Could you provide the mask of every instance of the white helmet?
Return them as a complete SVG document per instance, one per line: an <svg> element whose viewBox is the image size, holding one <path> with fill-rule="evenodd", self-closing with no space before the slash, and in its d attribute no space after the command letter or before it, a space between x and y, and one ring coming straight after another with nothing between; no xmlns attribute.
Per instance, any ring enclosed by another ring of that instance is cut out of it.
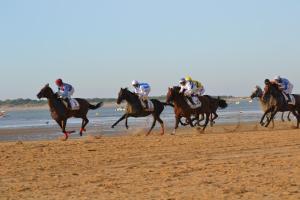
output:
<svg viewBox="0 0 300 200"><path fill-rule="evenodd" d="M280 80L282 78L278 75L274 77L274 80Z"/></svg>
<svg viewBox="0 0 300 200"><path fill-rule="evenodd" d="M137 80L133 80L132 82L132 86L136 86L140 84L139 83Z"/></svg>

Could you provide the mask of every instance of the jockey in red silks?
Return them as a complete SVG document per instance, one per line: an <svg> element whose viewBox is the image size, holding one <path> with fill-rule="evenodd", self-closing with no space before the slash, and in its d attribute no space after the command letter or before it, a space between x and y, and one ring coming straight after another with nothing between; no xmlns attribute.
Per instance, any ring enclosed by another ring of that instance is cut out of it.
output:
<svg viewBox="0 0 300 200"><path fill-rule="evenodd" d="M68 106L68 108L71 108L71 104L70 101L71 97L74 93L74 89L72 85L68 84L63 82L62 79L57 79L55 82L58 87L58 93L57 91L58 96L67 102Z"/></svg>

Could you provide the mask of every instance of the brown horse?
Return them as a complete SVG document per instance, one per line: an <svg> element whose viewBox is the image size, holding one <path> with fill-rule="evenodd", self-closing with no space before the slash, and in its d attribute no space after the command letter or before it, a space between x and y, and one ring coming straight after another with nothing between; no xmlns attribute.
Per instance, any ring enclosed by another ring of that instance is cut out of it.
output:
<svg viewBox="0 0 300 200"><path fill-rule="evenodd" d="M268 96L268 99L266 95L264 98L264 93L260 86L256 86L250 97L251 99L258 98L262 109L265 112L271 108L276 102L275 103L276 99L274 97ZM266 123L264 120L266 116L267 119L267 123L270 119L270 116L268 115L272 114L270 112L267 116L265 115L262 116L260 123L263 127ZM291 121L290 116L291 112L289 112L287 117L288 121ZM281 119L284 123L284 112L282 112ZM274 128L274 120L272 120L272 125Z"/></svg>
<svg viewBox="0 0 300 200"><path fill-rule="evenodd" d="M297 128L299 128L300 118L300 114L299 116L300 110L300 95L293 95L295 99L296 103L295 105L287 104L285 99L282 93L278 88L278 85L276 84L268 83L265 88L265 92L263 97L264 99L268 99L268 97L272 97L270 99L274 98L276 100L272 102L272 106L267 110L266 110L264 115L266 115L269 113L271 113L270 118L266 124L265 123L265 127L269 127L268 126L272 119L273 120L277 112L280 112L291 111L296 118L297 120Z"/></svg>
<svg viewBox="0 0 300 200"><path fill-rule="evenodd" d="M66 141L67 140L69 136L69 134L76 132L74 131L66 131L66 129L67 119L73 117L78 118L82 118L82 125L80 131L80 136L82 136L82 132L86 131L85 128L89 121L87 117L87 114L90 109L94 110L99 108L102 106L102 102L95 105L91 105L90 103L83 99L76 98L80 106L80 110L71 110L67 109L61 99L57 97L57 96L49 86L49 84L46 85L46 86L42 88L40 92L36 95L39 99L43 98L47 98L49 107L50 107L50 112L52 117L57 123L61 128L65 136Z"/></svg>
<svg viewBox="0 0 300 200"><path fill-rule="evenodd" d="M161 127L161 135L165 134L164 133L164 123L160 117L160 116L164 109L164 106L173 106L172 104L160 102L160 101L155 99L151 99L152 102L154 106L154 110L152 111L145 111L141 104L139 97L135 94L131 92L126 88L121 88L118 95L117 104L119 104L123 101L125 100L127 102L126 113L116 122L112 125L112 129L113 128L120 122L125 119L125 125L128 130L128 118L130 117L134 117L136 118L141 117L145 117L151 115L152 115L154 120L150 129L146 135L149 135L152 130L154 127L157 121L160 123Z"/></svg>
<svg viewBox="0 0 300 200"><path fill-rule="evenodd" d="M182 117L186 118L191 127L194 127L191 117L195 115L198 121L197 123L199 126L199 115L204 114L205 114L205 123L202 130L203 131L205 130L208 123L211 112L210 103L208 98L202 96L198 97L202 104L202 106L196 109L192 109L187 103L183 94L179 93L180 89L179 87L175 87L171 88L168 88L167 99L166 98L167 103L174 102L175 121L175 125L174 129L173 134L175 134L179 124Z"/></svg>
<svg viewBox="0 0 300 200"><path fill-rule="evenodd" d="M208 98L208 99L210 103L211 112L210 117L210 125L212 128L215 123L215 121L218 117L217 111L220 107L220 109L224 109L228 107L228 106L227 102L219 97L217 98L212 97L208 95L204 95L204 97ZM201 114L201 119L200 117L199 122L203 121L205 118L204 114ZM180 120L180 124L184 126L189 125L188 123L182 123ZM197 121L199 117L196 117L192 119L193 123L196 119ZM198 126L199 124L201 127L201 125L198 122ZM193 124L196 125L197 125L197 124Z"/></svg>

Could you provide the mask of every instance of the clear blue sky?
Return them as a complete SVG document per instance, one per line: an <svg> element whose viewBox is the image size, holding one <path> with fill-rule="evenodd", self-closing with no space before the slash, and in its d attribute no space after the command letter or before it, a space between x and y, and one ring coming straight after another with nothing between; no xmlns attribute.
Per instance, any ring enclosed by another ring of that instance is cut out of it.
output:
<svg viewBox="0 0 300 200"><path fill-rule="evenodd" d="M248 96L256 84L262 85L265 78L271 78L277 74L288 78L295 84L295 92L300 92L300 0L260 0L196 1L156 0L147 1L139 0L78 0L1 0L0 5L0 66L1 70L0 85L0 99L23 97L35 98L36 94L45 83L50 83L54 89L54 80L59 77L74 85L76 92L75 97L115 97L120 87L129 86L132 79L149 82L152 86L152 95L160 95L166 93L168 86L175 85L181 77L188 75L203 82L208 94L219 95L225 95Z"/></svg>

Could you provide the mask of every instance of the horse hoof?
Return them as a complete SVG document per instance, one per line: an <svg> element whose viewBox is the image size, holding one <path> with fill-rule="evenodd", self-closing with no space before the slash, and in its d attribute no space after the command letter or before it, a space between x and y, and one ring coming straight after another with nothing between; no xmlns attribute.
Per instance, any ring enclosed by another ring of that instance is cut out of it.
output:
<svg viewBox="0 0 300 200"><path fill-rule="evenodd" d="M112 129L114 129L114 126L111 126Z"/></svg>
<svg viewBox="0 0 300 200"><path fill-rule="evenodd" d="M81 131L80 134L81 138L83 135L83 133Z"/></svg>

